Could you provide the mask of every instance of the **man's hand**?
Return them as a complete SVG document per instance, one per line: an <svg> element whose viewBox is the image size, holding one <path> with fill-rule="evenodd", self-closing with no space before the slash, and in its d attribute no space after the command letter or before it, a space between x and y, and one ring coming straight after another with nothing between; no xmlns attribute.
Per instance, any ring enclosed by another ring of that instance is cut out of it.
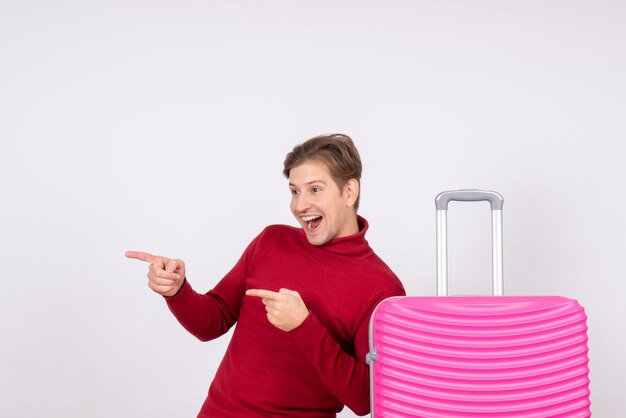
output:
<svg viewBox="0 0 626 418"><path fill-rule="evenodd" d="M148 285L152 290L161 295L168 297L174 296L183 284L185 277L185 265L182 260L172 259L143 252L128 251L124 254L128 257L150 263L148 274Z"/></svg>
<svg viewBox="0 0 626 418"><path fill-rule="evenodd" d="M301 325L308 315L309 312L298 292L286 289L281 289L277 292L266 290L254 289L246 290L246 295L258 297L262 298L262 302L265 306L269 322L276 327L284 331L290 331Z"/></svg>

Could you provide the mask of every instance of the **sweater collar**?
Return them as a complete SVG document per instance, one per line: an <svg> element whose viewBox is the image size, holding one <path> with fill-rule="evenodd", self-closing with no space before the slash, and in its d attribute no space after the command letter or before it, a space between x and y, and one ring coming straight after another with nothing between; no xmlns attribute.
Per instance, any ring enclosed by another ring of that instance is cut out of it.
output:
<svg viewBox="0 0 626 418"><path fill-rule="evenodd" d="M357 215L357 222L360 230L356 234L334 239L324 244L316 247L325 251L342 255L357 256L363 255L372 251L365 237L365 235L369 227L367 220L359 215Z"/></svg>

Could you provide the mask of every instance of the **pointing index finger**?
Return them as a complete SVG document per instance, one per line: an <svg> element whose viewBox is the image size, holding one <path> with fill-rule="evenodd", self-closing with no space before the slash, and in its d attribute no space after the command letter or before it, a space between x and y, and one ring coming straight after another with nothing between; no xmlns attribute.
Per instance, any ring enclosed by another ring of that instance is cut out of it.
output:
<svg viewBox="0 0 626 418"><path fill-rule="evenodd" d="M251 296L258 297L271 300L278 300L280 296L282 296L280 293L267 290L259 289L250 289L246 291L246 296Z"/></svg>
<svg viewBox="0 0 626 418"><path fill-rule="evenodd" d="M126 257L135 259L146 262L153 263L157 258L158 257L149 253L134 251L128 251L125 253Z"/></svg>

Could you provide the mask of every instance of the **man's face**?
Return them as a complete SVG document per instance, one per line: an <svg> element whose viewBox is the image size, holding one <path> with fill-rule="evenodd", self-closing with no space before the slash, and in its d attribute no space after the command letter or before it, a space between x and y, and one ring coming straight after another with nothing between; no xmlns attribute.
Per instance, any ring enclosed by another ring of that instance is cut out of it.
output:
<svg viewBox="0 0 626 418"><path fill-rule="evenodd" d="M313 160L309 160L291 169L289 176L289 185L292 195L290 209L301 225L309 242L314 245L321 245L333 239L358 233L354 203L358 194L358 183L353 179L340 189L331 176L325 163Z"/></svg>

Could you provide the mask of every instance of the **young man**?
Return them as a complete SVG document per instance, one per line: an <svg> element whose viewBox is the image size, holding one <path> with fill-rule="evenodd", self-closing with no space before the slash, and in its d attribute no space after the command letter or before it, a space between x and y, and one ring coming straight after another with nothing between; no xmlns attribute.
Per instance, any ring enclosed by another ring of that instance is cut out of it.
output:
<svg viewBox="0 0 626 418"><path fill-rule="evenodd" d="M286 156L283 173L288 179L292 197L290 208L302 228L279 225L269 226L251 242L236 265L212 290L205 294L196 293L186 279L184 261L130 251L126 255L149 263L149 288L166 297L167 305L179 321L191 334L204 341L219 337L237 323L229 346L209 390L198 417L303 417L332 418L346 405L358 415L369 413L369 370L365 360L368 349L368 325L371 314L376 305L385 298L406 294L398 278L372 250L365 238L368 225L365 219L357 215L362 161L350 137L340 134L315 137L297 146Z"/></svg>

